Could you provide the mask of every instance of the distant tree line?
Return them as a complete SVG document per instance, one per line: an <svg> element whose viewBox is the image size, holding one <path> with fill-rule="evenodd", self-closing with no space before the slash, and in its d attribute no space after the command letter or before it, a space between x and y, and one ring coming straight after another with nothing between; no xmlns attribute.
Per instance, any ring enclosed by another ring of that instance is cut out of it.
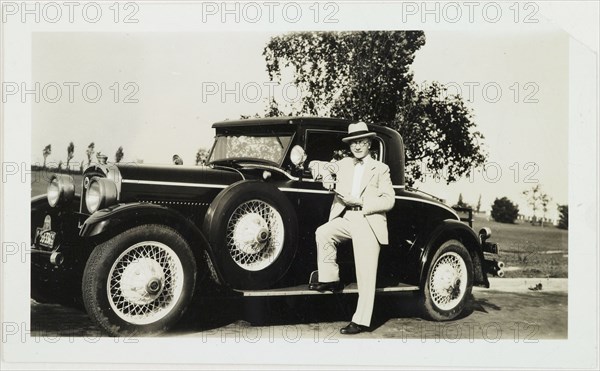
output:
<svg viewBox="0 0 600 371"><path fill-rule="evenodd" d="M61 158L59 161L52 169L54 170L74 173L76 171L71 168L73 157L74 159L75 146L73 142L69 142L67 149L66 164ZM43 148L42 153L44 161L42 167L34 165L32 167L33 170L42 170L49 169L47 159L52 153L52 145L48 144ZM209 150L203 148L199 148L196 154L195 165L199 166L206 165L208 160ZM100 151L96 152L95 143L91 142L88 146L85 152L87 159L87 166L91 165L95 153L97 157L102 156ZM119 163L123 160L125 153L122 146L119 146L115 152L114 161L115 163ZM83 173L85 161L81 160L79 168L79 171ZM182 159L180 164L183 164Z"/></svg>
<svg viewBox="0 0 600 371"><path fill-rule="evenodd" d="M529 189L522 192L533 213L530 222L534 225L538 225L542 227L547 220L546 215L549 209L552 198L542 190L542 186L538 184ZM496 198L491 209L491 216L495 221L503 223L514 223L519 215L519 210L518 206L506 197ZM568 205L564 205L556 204L559 215L558 222L556 226L561 229L568 229ZM538 217L537 212L542 211L542 216Z"/></svg>
<svg viewBox="0 0 600 371"><path fill-rule="evenodd" d="M61 158L54 169L59 171L63 170L67 172L75 172L71 167L71 161L73 160L75 151L75 146L72 141L67 145L67 149L66 164ZM42 153L44 161L41 169L48 169L47 159L52 153L52 145L48 144L43 148ZM95 143L91 142L88 146L86 151L87 161L88 167L92 162L92 158L95 152ZM116 163L121 162L125 154L122 146L119 146L116 152L114 158ZM82 173L85 161L83 159L80 163L79 169ZM33 165L32 168L35 169L39 169L41 167Z"/></svg>

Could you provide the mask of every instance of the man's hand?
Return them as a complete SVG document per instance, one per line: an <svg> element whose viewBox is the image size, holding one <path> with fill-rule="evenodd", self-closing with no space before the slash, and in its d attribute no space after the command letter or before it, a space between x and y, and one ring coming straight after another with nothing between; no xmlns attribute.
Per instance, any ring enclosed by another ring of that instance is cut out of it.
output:
<svg viewBox="0 0 600 371"><path fill-rule="evenodd" d="M361 199L353 196L349 194L344 194L337 192L336 193L341 201L347 206L352 207L357 206L361 206L362 208L363 203Z"/></svg>

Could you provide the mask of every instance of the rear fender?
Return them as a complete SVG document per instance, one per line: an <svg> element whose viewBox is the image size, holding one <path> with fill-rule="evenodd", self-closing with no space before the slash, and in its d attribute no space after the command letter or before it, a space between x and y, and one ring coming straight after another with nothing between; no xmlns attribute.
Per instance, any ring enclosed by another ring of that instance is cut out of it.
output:
<svg viewBox="0 0 600 371"><path fill-rule="evenodd" d="M181 213L165 206L141 202L137 203L119 204L98 211L93 214L84 222L80 232L80 237L91 237L95 239L106 240L132 227L143 224L158 224L167 225L178 231L189 243L196 256L197 262L201 263L205 260L213 279L220 284L224 282L221 273L215 263L213 252L207 240L201 230Z"/></svg>
<svg viewBox="0 0 600 371"><path fill-rule="evenodd" d="M481 286L488 288L489 282L483 268L484 257L479 238L473 230L467 225L459 221L447 219L439 223L428 230L421 234L421 238L416 239L419 244L418 248L422 249L419 263L420 267L419 284L422 286L425 281L427 273L433 257L440 245L445 241L451 239L459 240L466 248L469 252L473 263L473 271L474 285Z"/></svg>

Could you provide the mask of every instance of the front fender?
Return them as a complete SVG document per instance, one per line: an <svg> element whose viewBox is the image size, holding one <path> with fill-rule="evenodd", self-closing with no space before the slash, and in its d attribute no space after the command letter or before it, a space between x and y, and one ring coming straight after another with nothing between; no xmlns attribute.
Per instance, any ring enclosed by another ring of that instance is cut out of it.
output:
<svg viewBox="0 0 600 371"><path fill-rule="evenodd" d="M51 207L48 202L46 194L35 196L31 198L30 220L31 226L31 243L34 244L36 229L42 226L46 216L50 215L56 231L68 231L67 236L76 236L79 217L78 213L79 209L80 195L75 193L72 202L66 205L55 207Z"/></svg>
<svg viewBox="0 0 600 371"><path fill-rule="evenodd" d="M165 206L148 203L137 202L135 203L119 204L98 211L93 214L84 222L80 231L80 237L92 237L105 235L105 238L109 238L127 229L137 225L146 224L158 224L167 225L175 229L186 238L194 250L200 249L200 251L195 251L199 261L203 254L205 254L208 266L214 279L221 284L223 282L221 273L214 263L214 255L208 241L200 229L191 221L178 211Z"/></svg>
<svg viewBox="0 0 600 371"><path fill-rule="evenodd" d="M445 241L449 239L456 239L462 242L469 252L473 261L474 277L474 284L480 286L489 287L489 282L483 268L483 263L484 259L483 252L479 238L472 228L462 222L455 220L448 219L442 221L424 233L421 234L421 238L418 238L420 247L422 251L419 261L420 268L419 279L421 286L426 277L431 261L439 246Z"/></svg>
<svg viewBox="0 0 600 371"><path fill-rule="evenodd" d="M155 219L160 216L164 216L169 220L176 220L185 223L186 219L178 212L163 206L147 203L129 203L127 204L119 204L103 209L99 210L86 219L82 226L80 233L80 237L88 237L97 236L104 233L121 229L120 227L129 224L141 224L137 222L148 219Z"/></svg>

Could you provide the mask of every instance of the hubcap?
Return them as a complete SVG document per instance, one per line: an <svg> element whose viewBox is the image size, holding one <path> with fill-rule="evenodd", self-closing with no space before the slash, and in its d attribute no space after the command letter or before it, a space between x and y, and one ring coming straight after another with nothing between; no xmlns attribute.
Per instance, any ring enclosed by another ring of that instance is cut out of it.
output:
<svg viewBox="0 0 600 371"><path fill-rule="evenodd" d="M160 291L162 287L162 281L156 278L152 278L148 283L146 286L146 290L149 294L153 295L157 295Z"/></svg>
<svg viewBox="0 0 600 371"><path fill-rule="evenodd" d="M459 304L465 294L467 285L467 270L466 265L461 256L454 252L448 252L443 254L434 264L430 278L430 290L433 303L442 310L451 310Z"/></svg>
<svg viewBox="0 0 600 371"><path fill-rule="evenodd" d="M268 225L264 218L260 215L256 213L249 213L240 217L237 223L234 227L233 234L233 239L236 241L238 249L245 254L252 254L260 252L267 245L269 234Z"/></svg>
<svg viewBox="0 0 600 371"><path fill-rule="evenodd" d="M110 306L117 315L128 322L136 324L146 324L154 322L164 317L170 312L181 296L183 287L183 270L181 262L173 250L163 243L152 241L146 241L132 246L125 250L115 261L108 275L107 290Z"/></svg>
<svg viewBox="0 0 600 371"><path fill-rule="evenodd" d="M235 209L227 225L226 243L232 258L238 266L250 271L258 271L270 266L276 259L283 249L284 237L284 226L281 216L278 211L266 202L259 200L252 200L242 204Z"/></svg>

